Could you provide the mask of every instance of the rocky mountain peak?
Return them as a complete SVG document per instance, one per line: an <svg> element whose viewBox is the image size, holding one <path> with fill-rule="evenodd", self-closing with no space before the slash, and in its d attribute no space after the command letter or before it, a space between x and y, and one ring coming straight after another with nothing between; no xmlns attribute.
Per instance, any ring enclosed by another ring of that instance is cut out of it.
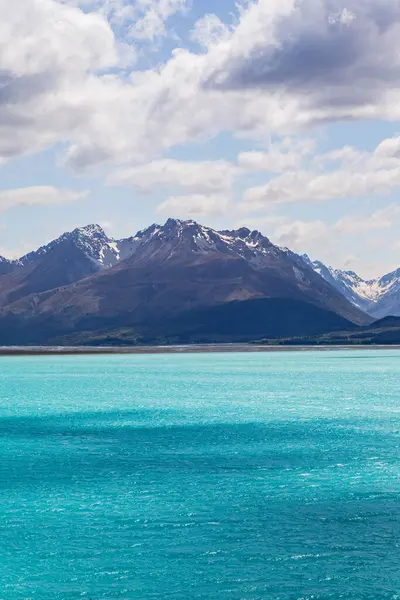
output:
<svg viewBox="0 0 400 600"><path fill-rule="evenodd" d="M308 260L313 269L325 279L342 294L354 305L375 317L379 318L389 315L400 316L400 268L378 279L365 280L352 270L342 270L329 267L318 261L314 261Z"/></svg>
<svg viewBox="0 0 400 600"><path fill-rule="evenodd" d="M66 260L73 254L76 261L76 252L80 252L83 258L89 259L99 268L108 267L112 266L118 262L118 252L114 240L108 237L102 228L96 224L91 224L86 226L76 228L69 232L64 233L56 239L34 251L24 256L20 260L21 264L26 264L51 253L58 252L65 255Z"/></svg>
<svg viewBox="0 0 400 600"><path fill-rule="evenodd" d="M2 275L10 272L15 264L16 264L16 261L12 261L0 255L0 275Z"/></svg>
<svg viewBox="0 0 400 600"><path fill-rule="evenodd" d="M101 226L97 224L91 224L81 227L75 228L72 232L64 234L64 235L75 238L84 237L94 239L109 239L105 232Z"/></svg>
<svg viewBox="0 0 400 600"><path fill-rule="evenodd" d="M293 277L303 285L313 285L315 274L323 278L356 307L379 317L388 314L400 314L400 268L379 279L366 281L353 271L338 270L313 260L307 254L300 256L287 249L276 246L259 231L244 227L219 231L193 221L170 218L163 224L155 223L130 238L115 240L107 235L99 224L93 223L65 233L48 244L24 256L18 261L10 261L0 255L0 275L18 271L26 265L35 270L35 283L39 278L37 273L42 272L40 285L30 285L29 289L35 291L51 285L62 285L81 279L99 271L109 269L128 260L142 266L151 262L162 264L168 262L191 264L218 258L242 259L256 269L276 269L280 275L285 271L288 277Z"/></svg>
<svg viewBox="0 0 400 600"><path fill-rule="evenodd" d="M238 241L242 241L250 248L260 247L261 248L265 248L269 247L273 245L267 237L263 235L260 231L256 230L251 231L248 227L242 227L236 230L226 230L219 232L221 235L229 237Z"/></svg>
<svg viewBox="0 0 400 600"><path fill-rule="evenodd" d="M226 235L244 240L248 238L251 234L251 230L246 227L242 227L236 230L225 230L220 232L221 234Z"/></svg>
<svg viewBox="0 0 400 600"><path fill-rule="evenodd" d="M314 273L301 257L275 246L261 232L244 227L233 230L218 231L191 220L168 219L163 225L155 224L126 239L116 240L109 238L100 226L95 224L77 228L27 256L11 275L3 278L2 302L4 307L18 307L33 319L66 315L65 326L71 328L71 313L76 317L75 326L79 328L80 319L87 319L89 314L95 319L114 319L116 326L142 322L147 319L152 323L164 315L168 318L182 312L256 299L286 298L307 303L338 314L347 319L362 323L367 319L318 274ZM64 306L70 307L66 314Z"/></svg>

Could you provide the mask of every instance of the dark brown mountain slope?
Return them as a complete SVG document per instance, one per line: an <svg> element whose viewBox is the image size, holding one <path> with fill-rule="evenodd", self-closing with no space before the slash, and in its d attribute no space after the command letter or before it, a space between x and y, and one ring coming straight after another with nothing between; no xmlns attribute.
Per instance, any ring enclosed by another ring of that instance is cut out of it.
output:
<svg viewBox="0 0 400 600"><path fill-rule="evenodd" d="M64 234L46 246L41 247L37 251L29 253L17 261L0 263L0 302L3 307L29 295L71 284L99 271L103 266L101 261L105 249L109 250L109 239L101 228L95 224L86 227L76 229L72 232Z"/></svg>
<svg viewBox="0 0 400 600"><path fill-rule="evenodd" d="M150 330L155 321L176 319L179 314L222 305L232 302L268 298L287 298L311 304L323 310L327 310L355 323L360 324L368 322L368 317L349 303L343 296L296 255L275 246L258 232L251 232L247 229L218 232L191 222L168 220L164 227L154 225L130 240L131 255L111 268L102 270L80 281L40 293L33 293L19 299L8 295L8 303L0 313L0 343L9 343L13 336L22 343L42 342L56 336L84 330L100 330L131 326L141 332ZM37 291L49 284L36 277L34 268L27 277L33 277ZM52 273L52 260L48 271L40 263L41 273ZM75 259L67 258L66 265L76 265ZM76 280L82 274L74 270L72 275ZM57 267L51 281L57 281Z"/></svg>

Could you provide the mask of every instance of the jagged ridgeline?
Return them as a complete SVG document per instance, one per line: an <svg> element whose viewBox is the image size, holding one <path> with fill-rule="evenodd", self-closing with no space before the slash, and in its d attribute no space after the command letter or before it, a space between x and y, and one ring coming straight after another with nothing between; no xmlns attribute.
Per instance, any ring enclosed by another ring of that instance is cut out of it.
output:
<svg viewBox="0 0 400 600"><path fill-rule="evenodd" d="M358 325L369 324L372 320L362 308L349 300L336 285L323 276L307 258L275 245L263 234L246 228L218 231L191 221L168 219L164 225L154 224L129 238L118 240L108 237L100 226L92 225L76 229L15 261L0 259L0 344L61 343L130 343L168 341L244 341L269 336L314 335Z"/></svg>
<svg viewBox="0 0 400 600"><path fill-rule="evenodd" d="M383 318L390 315L396 316L400 316L400 268L379 278L369 280L365 280L353 271L345 271L328 267L319 261L311 261L307 255L302 256L314 270L321 275L357 307L376 318Z"/></svg>

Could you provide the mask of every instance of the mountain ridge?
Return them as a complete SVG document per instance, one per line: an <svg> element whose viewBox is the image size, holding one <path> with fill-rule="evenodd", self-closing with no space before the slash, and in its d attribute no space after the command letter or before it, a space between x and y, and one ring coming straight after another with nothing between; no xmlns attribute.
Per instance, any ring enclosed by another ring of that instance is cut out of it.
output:
<svg viewBox="0 0 400 600"><path fill-rule="evenodd" d="M333 320L328 315L334 313L346 321L361 325L372 320L352 304L334 287L310 267L302 257L275 245L259 231L245 228L218 231L189 220L168 219L164 225L153 224L130 238L117 240L108 237L99 225L91 225L69 232L17 261L11 271L0 277L0 339L12 340L20 331L20 344L35 330L42 341L85 330L99 330L129 327L142 334L152 331L154 322L179 323L179 315L187 314L200 315L219 306L233 315L241 312L231 308L229 303L282 298L315 306L314 312L324 311L326 325ZM281 313L281 330L292 315ZM308 324L304 333L311 329Z"/></svg>
<svg viewBox="0 0 400 600"><path fill-rule="evenodd" d="M382 277L369 280L365 280L353 271L347 271L333 268L319 261L312 261L307 255L303 255L304 260L319 274L342 293L347 299L355 305L375 318L379 319L388 316L400 316L400 268L382 276Z"/></svg>

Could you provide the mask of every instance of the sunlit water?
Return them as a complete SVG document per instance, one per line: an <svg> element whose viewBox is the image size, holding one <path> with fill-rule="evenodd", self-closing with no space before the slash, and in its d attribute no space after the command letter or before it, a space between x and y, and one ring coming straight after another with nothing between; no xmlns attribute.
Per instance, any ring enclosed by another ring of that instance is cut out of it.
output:
<svg viewBox="0 0 400 600"><path fill-rule="evenodd" d="M185 600L323 600L328 599L375 600L400 598L399 442L400 420L400 351L350 351L245 354L155 355L0 358L0 600L152 599Z"/></svg>

